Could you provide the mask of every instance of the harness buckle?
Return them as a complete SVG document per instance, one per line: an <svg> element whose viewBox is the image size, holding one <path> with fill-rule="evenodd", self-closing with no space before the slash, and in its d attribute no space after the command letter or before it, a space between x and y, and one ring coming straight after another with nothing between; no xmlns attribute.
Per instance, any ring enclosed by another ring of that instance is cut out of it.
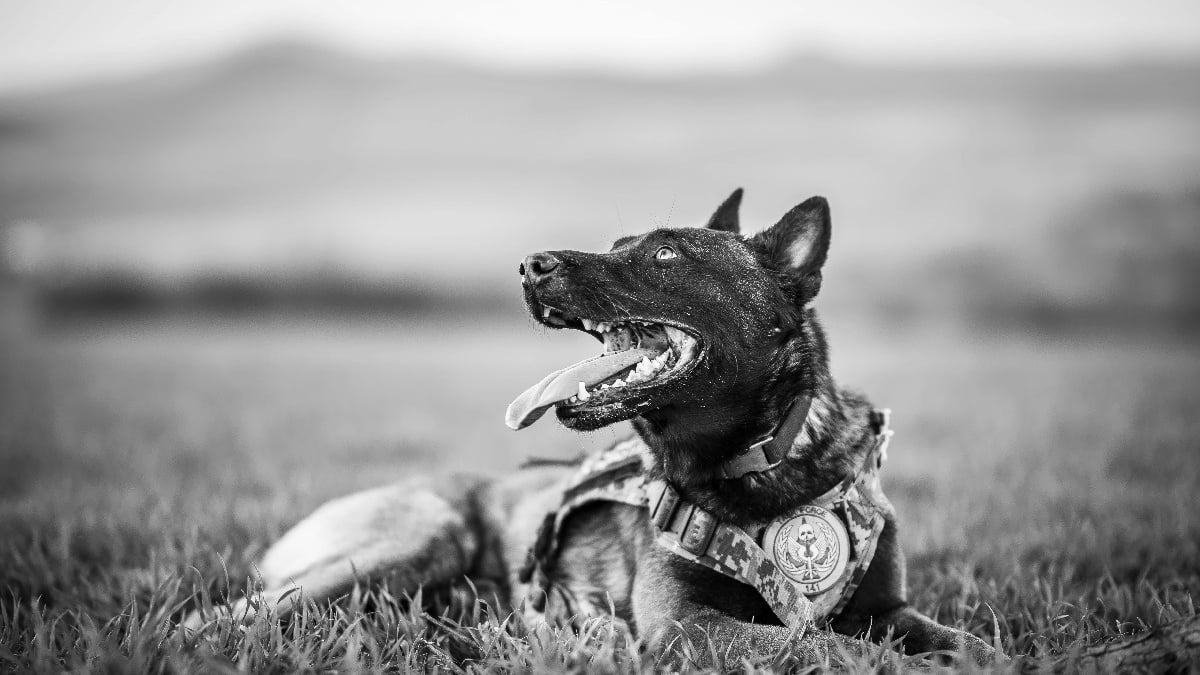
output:
<svg viewBox="0 0 1200 675"><path fill-rule="evenodd" d="M657 530L666 530L676 509L680 502L680 498L677 492L663 480L651 487L657 488L661 485L657 497L652 495L650 500L651 514L651 521Z"/></svg>
<svg viewBox="0 0 1200 675"><path fill-rule="evenodd" d="M710 542L716 531L717 521L712 515L700 508L694 507L691 512L680 536L680 546L694 555L703 555L707 550Z"/></svg>

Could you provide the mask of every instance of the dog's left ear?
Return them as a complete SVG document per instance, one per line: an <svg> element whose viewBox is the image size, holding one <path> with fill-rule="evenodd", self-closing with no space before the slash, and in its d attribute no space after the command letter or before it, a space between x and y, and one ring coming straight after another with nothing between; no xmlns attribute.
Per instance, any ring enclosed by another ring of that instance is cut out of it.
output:
<svg viewBox="0 0 1200 675"><path fill-rule="evenodd" d="M826 260L831 237L830 209L826 198L814 196L792 209L776 224L752 237L749 242L763 254L769 266L787 276L795 284L802 303L811 300L819 291L822 277L821 270Z"/></svg>
<svg viewBox="0 0 1200 675"><path fill-rule="evenodd" d="M739 187L719 206L710 219L705 228L709 229L735 233L739 233L739 209L743 194L743 189Z"/></svg>

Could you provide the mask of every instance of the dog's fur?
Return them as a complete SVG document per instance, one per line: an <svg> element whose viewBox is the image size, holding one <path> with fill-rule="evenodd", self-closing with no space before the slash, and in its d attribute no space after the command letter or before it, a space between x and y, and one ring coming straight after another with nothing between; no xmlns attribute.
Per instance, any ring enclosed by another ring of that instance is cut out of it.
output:
<svg viewBox="0 0 1200 675"><path fill-rule="evenodd" d="M599 320L638 318L682 327L700 339L700 352L689 372L615 402L557 407L558 419L568 427L587 431L629 418L652 454L651 476L668 480L686 498L729 524L759 526L813 500L858 466L873 440L867 400L836 386L829 372L825 336L810 305L820 289L831 234L828 204L817 196L791 210L775 225L749 238L738 234L739 189L719 208L705 228L664 228L618 240L608 253L558 251L533 255L522 266L524 296L531 312L540 322L544 305ZM546 618L563 622L611 610L652 647L667 648L680 638L714 638L733 656L789 650L800 662L813 662L868 648L854 637L903 636L906 652L948 650L984 663L994 656L980 639L934 622L907 604L904 561L890 508L871 566L846 608L827 625L795 639L754 589L674 555L657 544L645 509L603 502L579 509L565 522L545 604ZM329 503L292 529L268 551L260 567L267 602L286 614L293 603L280 601L298 585L307 599L330 599L346 593L357 580L386 578L391 587L409 592L467 577L491 584L511 608L518 608L531 590L517 576L544 516L558 507L570 467L542 464L495 481L454 477L437 484L424 480L367 491ZM733 480L719 479L716 467L778 424L789 403L802 393L813 397L807 424L781 466ZM665 245L675 257L656 256Z"/></svg>

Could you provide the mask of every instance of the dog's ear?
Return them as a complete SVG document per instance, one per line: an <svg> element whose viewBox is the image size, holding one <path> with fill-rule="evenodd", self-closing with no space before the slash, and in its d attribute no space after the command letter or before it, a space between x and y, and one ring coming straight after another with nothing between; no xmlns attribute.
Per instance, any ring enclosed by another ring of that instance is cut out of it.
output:
<svg viewBox="0 0 1200 675"><path fill-rule="evenodd" d="M719 206L710 219L705 228L709 229L735 233L739 233L739 209L743 194L743 189L739 187Z"/></svg>
<svg viewBox="0 0 1200 675"><path fill-rule="evenodd" d="M820 288L821 280L821 270L826 260L831 237L830 209L826 198L814 196L792 209L776 224L752 237L750 243L762 253L771 267L791 278L796 284L802 301L806 302L816 295Z"/></svg>

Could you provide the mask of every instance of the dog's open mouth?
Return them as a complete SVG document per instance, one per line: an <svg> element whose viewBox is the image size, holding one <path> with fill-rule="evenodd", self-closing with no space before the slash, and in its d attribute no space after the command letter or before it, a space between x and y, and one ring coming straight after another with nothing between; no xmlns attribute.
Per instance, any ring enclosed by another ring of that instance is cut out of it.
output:
<svg viewBox="0 0 1200 675"><path fill-rule="evenodd" d="M513 429L520 429L534 423L551 407L556 405L577 410L615 405L679 377L695 363L700 342L688 329L652 321L632 318L603 321L581 318L548 306L542 306L539 320L548 326L586 331L604 343L604 351L599 355L551 373L516 398L507 409L506 424Z"/></svg>

